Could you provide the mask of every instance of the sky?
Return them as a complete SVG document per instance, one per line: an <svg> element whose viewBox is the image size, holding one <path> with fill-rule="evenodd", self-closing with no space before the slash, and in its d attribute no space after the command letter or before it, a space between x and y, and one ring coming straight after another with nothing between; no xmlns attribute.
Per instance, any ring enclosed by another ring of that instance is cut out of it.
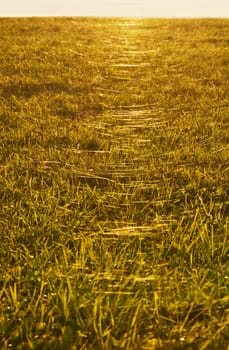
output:
<svg viewBox="0 0 229 350"><path fill-rule="evenodd" d="M30 16L102 16L141 17L220 17L229 18L229 0L0 0L0 17L5 17L9 16L13 17Z"/></svg>

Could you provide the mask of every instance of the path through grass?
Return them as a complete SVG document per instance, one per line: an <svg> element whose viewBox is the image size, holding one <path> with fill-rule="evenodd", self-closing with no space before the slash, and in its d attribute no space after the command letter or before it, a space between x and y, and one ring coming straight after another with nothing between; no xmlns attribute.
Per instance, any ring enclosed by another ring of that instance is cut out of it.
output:
<svg viewBox="0 0 229 350"><path fill-rule="evenodd" d="M228 212L228 45L229 31L228 20L157 20L62 18L2 19L0 23L1 38L0 97L0 238L0 348L5 349L164 349L215 349L228 350Z"/></svg>

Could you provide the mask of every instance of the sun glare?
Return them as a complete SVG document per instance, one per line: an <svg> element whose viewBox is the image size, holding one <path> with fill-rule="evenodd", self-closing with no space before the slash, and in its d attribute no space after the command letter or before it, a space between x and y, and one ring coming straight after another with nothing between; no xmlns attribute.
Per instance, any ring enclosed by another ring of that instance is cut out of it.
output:
<svg viewBox="0 0 229 350"><path fill-rule="evenodd" d="M26 0L9 0L1 4L1 9L0 16L98 16L121 17L229 17L229 2L226 0L192 0L188 1L180 0L83 0L39 0L32 1Z"/></svg>

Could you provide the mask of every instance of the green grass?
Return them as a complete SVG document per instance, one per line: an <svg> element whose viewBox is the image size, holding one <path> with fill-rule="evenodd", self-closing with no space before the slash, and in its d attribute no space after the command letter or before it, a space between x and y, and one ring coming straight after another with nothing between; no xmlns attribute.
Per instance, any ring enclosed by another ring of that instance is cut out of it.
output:
<svg viewBox="0 0 229 350"><path fill-rule="evenodd" d="M0 349L87 349L176 350L228 350L229 336L228 311L229 307L228 226L229 203L228 198L229 169L228 128L228 56L229 20L157 20L74 18L52 18L12 19L0 18L1 41L0 90L0 242Z"/></svg>

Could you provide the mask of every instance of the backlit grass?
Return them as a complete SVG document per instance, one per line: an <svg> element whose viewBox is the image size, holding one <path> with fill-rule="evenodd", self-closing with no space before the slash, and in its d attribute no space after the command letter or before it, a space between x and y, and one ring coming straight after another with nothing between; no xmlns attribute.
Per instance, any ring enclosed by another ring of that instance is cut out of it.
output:
<svg viewBox="0 0 229 350"><path fill-rule="evenodd" d="M75 18L52 18L12 19L0 18L1 39L0 90L0 301L0 349L123 349L164 350L171 349L228 350L229 337L228 306L228 257L228 216L229 212L228 191L229 152L228 147L228 56L229 20L158 20Z"/></svg>

